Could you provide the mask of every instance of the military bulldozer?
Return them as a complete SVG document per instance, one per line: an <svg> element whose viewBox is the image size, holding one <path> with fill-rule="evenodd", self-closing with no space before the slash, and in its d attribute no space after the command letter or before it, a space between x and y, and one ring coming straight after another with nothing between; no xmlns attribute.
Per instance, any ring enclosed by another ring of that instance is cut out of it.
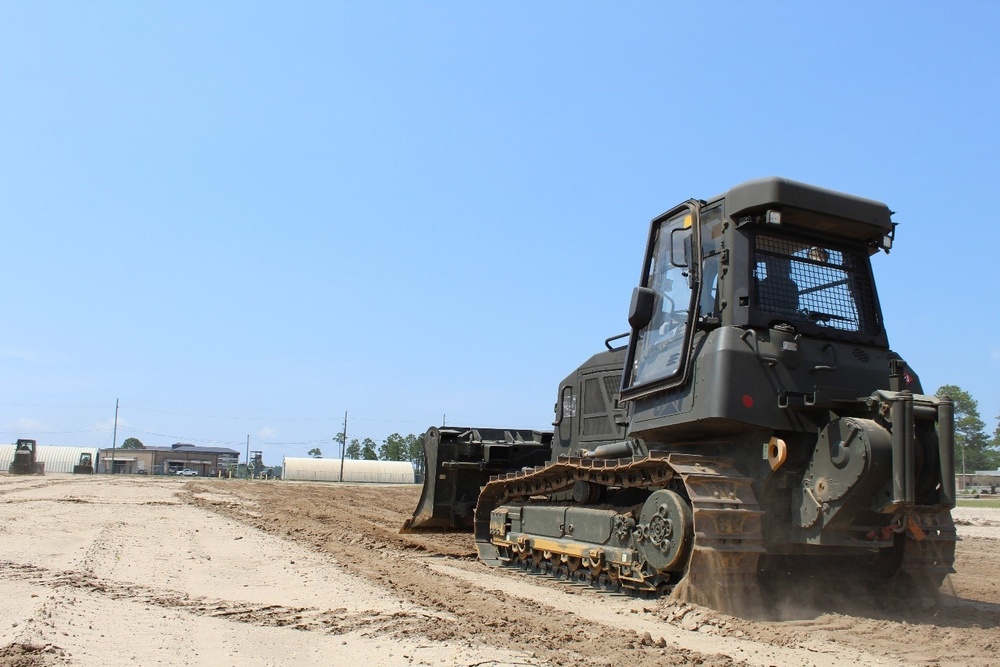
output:
<svg viewBox="0 0 1000 667"><path fill-rule="evenodd" d="M93 474L94 471L92 457L91 453L85 452L80 454L79 463L74 465L73 470L73 474Z"/></svg>
<svg viewBox="0 0 1000 667"><path fill-rule="evenodd" d="M956 535L950 512L955 503L953 446L954 424L952 401L924 394L916 373L889 347L869 257L892 247L896 226L885 204L776 177L745 182L710 200L688 200L652 220L640 278L628 311L629 332L616 338L559 384L552 432L432 427L424 437L427 477L420 503L404 530L472 529L481 560L589 583L600 588L650 594L693 589L696 600L723 607L739 593L796 572L834 572L875 585L893 581L915 589L936 591L953 567Z"/></svg>
<svg viewBox="0 0 1000 667"><path fill-rule="evenodd" d="M18 439L15 445L15 449L13 459L9 466L8 470L9 474L24 475L29 475L31 474L40 475L44 474L44 462L36 462L36 455L37 444L35 440L27 439Z"/></svg>

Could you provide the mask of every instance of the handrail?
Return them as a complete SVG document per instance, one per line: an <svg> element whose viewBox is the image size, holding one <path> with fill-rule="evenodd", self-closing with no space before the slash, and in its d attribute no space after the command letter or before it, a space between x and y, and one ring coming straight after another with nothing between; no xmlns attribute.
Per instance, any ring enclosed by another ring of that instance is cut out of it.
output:
<svg viewBox="0 0 1000 667"><path fill-rule="evenodd" d="M614 347L610 344L613 342L619 340L623 338L628 338L631 334L631 332L627 332L610 337L605 340L605 344L608 350L611 351L619 350L627 346L625 345Z"/></svg>

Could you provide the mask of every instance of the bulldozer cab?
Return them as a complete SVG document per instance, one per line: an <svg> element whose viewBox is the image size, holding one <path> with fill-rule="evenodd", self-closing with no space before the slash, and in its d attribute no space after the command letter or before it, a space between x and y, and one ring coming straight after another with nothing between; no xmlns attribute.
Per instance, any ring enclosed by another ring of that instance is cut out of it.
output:
<svg viewBox="0 0 1000 667"><path fill-rule="evenodd" d="M744 183L709 201L690 200L652 220L639 288L634 289L629 315L631 335L623 376L622 399L626 401L683 387L690 377L691 359L700 334L726 325L762 330L780 327L804 336L888 349L868 255L891 246L894 228L885 204L782 179L770 178Z"/></svg>

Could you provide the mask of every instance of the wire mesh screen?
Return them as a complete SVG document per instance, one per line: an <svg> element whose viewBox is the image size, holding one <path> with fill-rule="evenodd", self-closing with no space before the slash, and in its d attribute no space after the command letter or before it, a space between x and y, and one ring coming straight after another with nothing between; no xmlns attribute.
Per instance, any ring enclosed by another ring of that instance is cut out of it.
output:
<svg viewBox="0 0 1000 667"><path fill-rule="evenodd" d="M595 413L604 413L606 410L606 404L600 383L598 378L588 378L584 384L583 411L585 415L591 415Z"/></svg>
<svg viewBox="0 0 1000 667"><path fill-rule="evenodd" d="M609 375L604 377L605 390L609 400L614 401L617 394L618 394L621 383L621 379L620 374L615 374L613 375Z"/></svg>
<svg viewBox="0 0 1000 667"><path fill-rule="evenodd" d="M758 308L792 321L804 321L847 332L876 333L880 326L877 320L874 292L865 255L829 247L812 245L802 241L759 233L755 238L755 254L754 275L755 297Z"/></svg>
<svg viewBox="0 0 1000 667"><path fill-rule="evenodd" d="M582 427L582 436L599 436L612 435L614 431L610 422L606 416L602 415L597 417L584 417Z"/></svg>

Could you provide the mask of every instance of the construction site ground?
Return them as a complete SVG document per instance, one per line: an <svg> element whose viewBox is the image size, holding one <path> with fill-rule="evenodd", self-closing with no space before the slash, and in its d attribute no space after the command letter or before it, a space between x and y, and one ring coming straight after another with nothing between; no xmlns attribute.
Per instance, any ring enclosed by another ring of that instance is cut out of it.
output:
<svg viewBox="0 0 1000 667"><path fill-rule="evenodd" d="M0 667L142 665L463 665L472 666L739 665L1000 665L1000 508L957 508L959 538L956 568L939 600L892 600L839 586L791 590L742 616L730 616L672 598L647 600L606 593L513 570L492 569L476 561L471 534L400 535L397 531L417 503L419 487L55 474L42 477L0 475Z"/></svg>

